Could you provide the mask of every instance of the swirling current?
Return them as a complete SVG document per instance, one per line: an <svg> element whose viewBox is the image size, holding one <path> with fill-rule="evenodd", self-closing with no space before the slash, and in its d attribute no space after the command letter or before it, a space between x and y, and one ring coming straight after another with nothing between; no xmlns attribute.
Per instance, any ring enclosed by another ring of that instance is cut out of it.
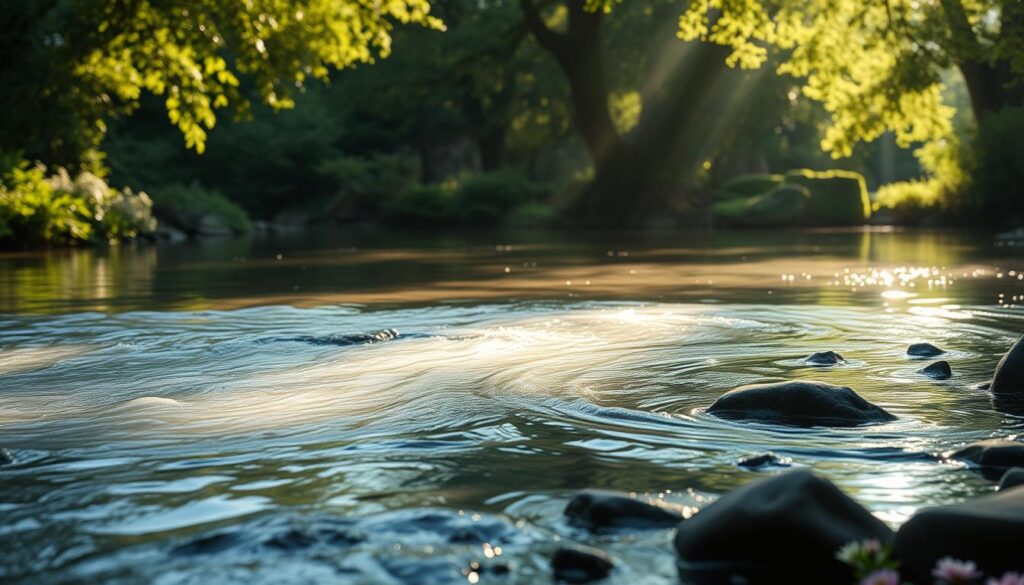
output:
<svg viewBox="0 0 1024 585"><path fill-rule="evenodd" d="M675 583L671 530L591 534L567 523L560 512L576 490L593 487L620 490L663 501L688 516L731 488L773 471L737 467L740 457L771 451L792 467L810 467L831 479L886 522L897 525L922 506L958 501L993 489L991 483L964 467L940 461L941 454L972 440L1024 433L1024 417L998 410L979 384L989 379L997 360L1024 330L1024 321L1015 307L945 290L931 299L883 293L892 286L838 303L742 298L612 299L548 298L390 304L266 304L244 308L10 311L0 315L0 447L7 447L14 462L0 467L0 581L16 583L532 583L549 579L548 555L566 541L601 546L618 562L612 583ZM848 429L804 428L721 420L703 412L717 397L739 384L788 379L815 379L848 386L899 417L892 423ZM917 373L926 361L909 359L905 347L920 340L944 347L955 375L939 382ZM848 362L829 368L806 366L801 358L825 349L841 352Z"/></svg>

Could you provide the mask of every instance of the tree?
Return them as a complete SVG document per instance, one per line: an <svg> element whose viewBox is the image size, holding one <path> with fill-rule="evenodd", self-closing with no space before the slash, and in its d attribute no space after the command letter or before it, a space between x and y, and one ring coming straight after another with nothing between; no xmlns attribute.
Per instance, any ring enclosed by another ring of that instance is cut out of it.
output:
<svg viewBox="0 0 1024 585"><path fill-rule="evenodd" d="M729 64L756 68L764 62L770 49L777 49L786 55L777 72L804 79L803 93L823 103L832 116L832 124L822 146L837 156L848 155L856 142L873 140L886 131L894 131L902 146L948 137L953 110L942 103L942 72L955 66L962 74L970 94L973 113L978 121L1004 108L1024 106L1024 5L1014 0L940 0L922 3L915 0L885 0L881 2L818 0L796 3L777 0L708 0L690 5L680 19L680 37L709 41L730 48Z"/></svg>
<svg viewBox="0 0 1024 585"><path fill-rule="evenodd" d="M960 210L958 216L1003 223L1024 217L1024 201L1006 190L984 193L986 180L976 181L973 188L965 185L965 159L974 159L978 178L999 171L1007 183L1020 183L1024 176L1001 163L1016 147L992 136L1008 123L1024 128L1024 25L1024 5L1018 0L884 0L878 3L861 0L811 0L797 4L778 0L708 0L690 5L680 19L680 36L685 39L702 39L730 48L729 63L743 67L758 67L773 49L783 58L777 72L803 79L803 94L822 103L832 118L822 146L836 157L848 156L857 142L871 142L887 131L894 132L899 146L925 145L917 151L922 164L932 172L931 188L949 193ZM969 154L952 126L954 110L943 102L943 76L953 68L960 73L967 88L974 120L980 135Z"/></svg>
<svg viewBox="0 0 1024 585"><path fill-rule="evenodd" d="M114 3L98 0L16 0L5 4L0 45L5 64L0 81L5 89L0 100L0 151L23 151L31 157L59 163L79 163L86 152L98 145L110 117L134 111L145 91L163 97L169 120L182 132L187 146L202 153L209 130L216 124L217 110L230 107L243 112L249 103L240 85L251 84L256 96L274 108L287 108L310 79L326 79L330 71L370 62L389 54L394 23L414 23L442 29L440 21L429 15L429 0L392 0L376 3L341 0L204 2L200 0L122 0Z"/></svg>
<svg viewBox="0 0 1024 585"><path fill-rule="evenodd" d="M594 179L583 194L579 216L584 222L634 224L669 215L697 220L703 200L697 177L712 154L735 101L732 90L748 81L752 76L729 70L723 63L729 51L711 43L676 43L674 17L679 12L677 3L657 1L620 6L611 11L611 4L584 0L568 0L543 7L534 0L520 0L526 23L534 37L555 59L563 71L570 90L577 128L586 144L594 166ZM618 63L627 63L635 72L630 84L637 89L640 112L631 128L622 128L615 117L609 100L617 93L605 57L609 37L623 31L606 29L608 24L631 29L633 50L644 55L642 60L617 58ZM662 28L651 23L670 23Z"/></svg>

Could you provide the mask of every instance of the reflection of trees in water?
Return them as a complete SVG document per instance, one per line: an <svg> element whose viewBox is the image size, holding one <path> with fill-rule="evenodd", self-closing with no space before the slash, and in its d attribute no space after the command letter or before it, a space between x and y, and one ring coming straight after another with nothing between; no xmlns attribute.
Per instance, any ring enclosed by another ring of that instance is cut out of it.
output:
<svg viewBox="0 0 1024 585"><path fill-rule="evenodd" d="M49 311L64 305L103 311L113 308L109 301L122 305L125 298L137 298L151 294L154 274L157 264L157 250L150 246L115 247L105 249L78 249L51 251L38 255L9 257L0 260L0 312Z"/></svg>

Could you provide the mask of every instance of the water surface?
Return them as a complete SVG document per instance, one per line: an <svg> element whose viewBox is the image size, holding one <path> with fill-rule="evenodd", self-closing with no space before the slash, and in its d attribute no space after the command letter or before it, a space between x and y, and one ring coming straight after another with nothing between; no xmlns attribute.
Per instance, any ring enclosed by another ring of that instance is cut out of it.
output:
<svg viewBox="0 0 1024 585"><path fill-rule="evenodd" d="M529 583L548 578L547 557L565 541L601 546L619 561L614 583L669 583L675 580L670 531L591 535L564 522L560 511L576 489L596 487L636 492L690 514L729 489L766 473L739 469L736 459L768 450L829 477L893 526L922 506L959 501L994 489L970 470L936 461L936 455L975 439L1024 433L1024 418L994 410L988 393L975 389L1024 327L1017 304L1024 296L1024 258L981 233L826 232L693 234L341 234L0 256L0 445L9 447L17 462L0 468L0 538L5 544L0 580L15 582L304 583ZM703 411L718 395L741 383L812 378L850 386L900 418L889 424L854 429L796 428L718 420ZM935 382L916 373L926 362L908 360L903 350L917 340L947 347L954 378ZM806 368L800 358L821 350L839 350L849 362L837 368Z"/></svg>

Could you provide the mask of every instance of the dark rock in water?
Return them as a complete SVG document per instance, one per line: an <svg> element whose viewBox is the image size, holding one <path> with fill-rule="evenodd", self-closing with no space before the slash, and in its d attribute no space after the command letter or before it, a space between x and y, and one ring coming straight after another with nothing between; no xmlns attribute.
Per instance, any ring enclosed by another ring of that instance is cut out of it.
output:
<svg viewBox="0 0 1024 585"><path fill-rule="evenodd" d="M946 455L944 458L968 463L979 470L985 477L994 480L998 480L1000 476L1010 468L1018 466L1024 466L1024 443L1002 439L991 439L972 443Z"/></svg>
<svg viewBox="0 0 1024 585"><path fill-rule="evenodd" d="M6 448L0 447L0 465L11 464L14 460L12 454Z"/></svg>
<svg viewBox="0 0 1024 585"><path fill-rule="evenodd" d="M833 351L815 352L804 359L804 363L808 365L819 366L828 366L846 363L845 357Z"/></svg>
<svg viewBox="0 0 1024 585"><path fill-rule="evenodd" d="M945 351L929 343L914 343L909 346L907 350L907 356L925 358L930 357L935 357L944 354Z"/></svg>
<svg viewBox="0 0 1024 585"><path fill-rule="evenodd" d="M667 528L676 526L682 519L680 515L660 507L634 499L625 494L599 491L589 491L575 495L569 502L563 512L573 522L591 529L612 528Z"/></svg>
<svg viewBox="0 0 1024 585"><path fill-rule="evenodd" d="M306 343L314 345L348 346L353 345L381 343L398 339L400 335L398 331L394 329L384 329L384 330L362 333L320 336L301 336L286 338L278 338L271 341L289 341Z"/></svg>
<svg viewBox="0 0 1024 585"><path fill-rule="evenodd" d="M946 361L937 361L918 371L919 372L933 379L942 380L950 378L953 375L949 363Z"/></svg>
<svg viewBox="0 0 1024 585"><path fill-rule="evenodd" d="M804 381L793 381L742 386L724 394L708 409L708 413L727 419L750 420L804 426L855 426L870 423L888 422L897 419L892 414L864 399L851 389L820 382Z"/></svg>
<svg viewBox="0 0 1024 585"><path fill-rule="evenodd" d="M876 539L885 544L891 538L891 531L885 524L844 494L832 483L801 469L753 482L726 494L679 526L675 541L681 580L686 583L843 583L853 582L852 569L835 558L837 551L849 542Z"/></svg>
<svg viewBox="0 0 1024 585"><path fill-rule="evenodd" d="M1024 485L1024 467L1015 467L1008 470L1001 478L998 485L998 490L1006 490L1017 486Z"/></svg>
<svg viewBox="0 0 1024 585"><path fill-rule="evenodd" d="M219 553L235 546L241 541L241 535L235 532L220 532L201 536L189 541L172 549L171 553L177 555L189 556Z"/></svg>
<svg viewBox="0 0 1024 585"><path fill-rule="evenodd" d="M991 385L991 390L994 396L1004 399L1014 399L1024 402L1024 337L1021 337L1011 348L998 364Z"/></svg>
<svg viewBox="0 0 1024 585"><path fill-rule="evenodd" d="M790 467L790 461L786 458L781 458L769 452L762 454L744 457L737 461L738 466L750 469L772 466L777 467Z"/></svg>
<svg viewBox="0 0 1024 585"><path fill-rule="evenodd" d="M1020 571L1024 566L1024 488L1017 487L959 504L920 510L899 528L893 543L895 555L902 561L901 574L914 582L931 582L930 572L940 558L949 557L974 561L982 572L989 575L1000 575L1007 571Z"/></svg>
<svg viewBox="0 0 1024 585"><path fill-rule="evenodd" d="M589 547L574 547L572 548L561 548L557 550L552 558L552 566L556 582L579 583L586 583L606 578L614 567L611 558L601 550Z"/></svg>

